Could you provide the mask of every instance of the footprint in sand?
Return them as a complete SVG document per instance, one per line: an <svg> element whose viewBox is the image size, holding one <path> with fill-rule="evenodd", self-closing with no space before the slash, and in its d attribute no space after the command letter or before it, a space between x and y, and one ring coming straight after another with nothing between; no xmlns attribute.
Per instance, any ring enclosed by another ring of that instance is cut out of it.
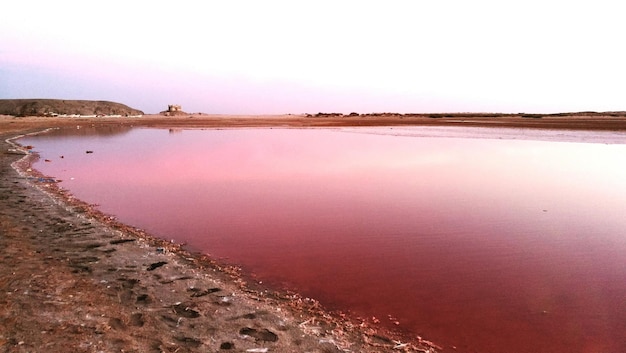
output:
<svg viewBox="0 0 626 353"><path fill-rule="evenodd" d="M255 338L255 340L260 341L274 342L278 341L278 336L274 333L266 329L260 330L260 331L253 328L245 327L238 332L242 335L246 335Z"/></svg>
<svg viewBox="0 0 626 353"><path fill-rule="evenodd" d="M164 261L161 261L154 263L148 266L147 271L152 271L167 264L168 263Z"/></svg>

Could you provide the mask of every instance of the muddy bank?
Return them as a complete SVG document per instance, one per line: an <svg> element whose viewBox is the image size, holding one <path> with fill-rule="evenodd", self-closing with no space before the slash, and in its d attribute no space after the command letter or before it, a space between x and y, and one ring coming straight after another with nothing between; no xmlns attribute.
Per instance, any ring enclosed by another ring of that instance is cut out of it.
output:
<svg viewBox="0 0 626 353"><path fill-rule="evenodd" d="M77 122L60 120L55 123L34 119L34 122L17 121L12 124L4 122L0 138L0 267L0 349L7 352L47 351L52 352L98 352L103 351L172 352L228 351L239 352L383 352L387 351L434 352L435 348L426 341L406 343L390 333L380 332L365 323L351 322L324 312L314 300L249 286L235 268L221 266L207 258L183 251L180 246L152 238L140 230L128 227L74 199L50 179L28 169L34 155L22 156L5 140L20 133L39 131L46 125L59 126ZM26 172L19 174L11 165Z"/></svg>

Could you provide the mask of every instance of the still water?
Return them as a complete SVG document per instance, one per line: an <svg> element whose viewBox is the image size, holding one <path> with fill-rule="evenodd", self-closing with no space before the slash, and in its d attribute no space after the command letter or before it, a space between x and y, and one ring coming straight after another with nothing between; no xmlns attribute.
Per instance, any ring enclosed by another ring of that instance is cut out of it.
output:
<svg viewBox="0 0 626 353"><path fill-rule="evenodd" d="M185 243L226 263L237 264L266 284L295 290L306 296L318 299L326 308L380 321L379 325L399 329L411 336L419 335L445 347L445 352L599 352L626 352L626 135L617 133L566 132L490 129L419 128L315 129L239 129L217 130L117 129L99 130L81 128L25 138L20 143L34 145L42 160L34 166L45 174L64 180L60 186L122 221L163 238Z"/></svg>

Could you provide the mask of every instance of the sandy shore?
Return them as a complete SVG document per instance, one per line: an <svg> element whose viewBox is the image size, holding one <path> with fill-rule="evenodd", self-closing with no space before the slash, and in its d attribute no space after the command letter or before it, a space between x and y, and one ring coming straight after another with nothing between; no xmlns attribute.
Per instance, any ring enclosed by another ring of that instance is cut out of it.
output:
<svg viewBox="0 0 626 353"><path fill-rule="evenodd" d="M0 350L4 352L213 352L222 351L245 352L430 352L441 351L434 344L416 337L409 343L404 337L324 312L314 300L249 286L235 268L225 267L197 254L189 254L173 244L154 239L139 230L128 227L74 199L56 185L36 178L36 172L18 173L13 166L25 171L29 170L29 157L7 152L13 147L5 140L18 135L53 127L83 125L111 125L177 127L198 127L283 126L298 127L321 126L434 125L455 126L523 127L556 129L615 130L626 131L626 119L613 117L555 117L536 119L517 117L497 118L353 117L306 117L293 115L253 117L196 115L178 117L146 116L139 118L84 119L31 117L27 118L0 117L0 279Z"/></svg>

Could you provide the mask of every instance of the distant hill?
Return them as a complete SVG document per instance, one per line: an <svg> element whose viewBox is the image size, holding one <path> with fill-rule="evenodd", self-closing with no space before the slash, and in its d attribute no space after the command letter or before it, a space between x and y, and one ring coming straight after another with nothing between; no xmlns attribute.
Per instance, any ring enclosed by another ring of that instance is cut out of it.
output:
<svg viewBox="0 0 626 353"><path fill-rule="evenodd" d="M70 115L74 114L83 115L120 115L124 116L135 115L144 115L142 111L131 108L123 104L106 101L76 100L42 99L0 99L0 114L18 116L42 116L59 114L64 115Z"/></svg>

